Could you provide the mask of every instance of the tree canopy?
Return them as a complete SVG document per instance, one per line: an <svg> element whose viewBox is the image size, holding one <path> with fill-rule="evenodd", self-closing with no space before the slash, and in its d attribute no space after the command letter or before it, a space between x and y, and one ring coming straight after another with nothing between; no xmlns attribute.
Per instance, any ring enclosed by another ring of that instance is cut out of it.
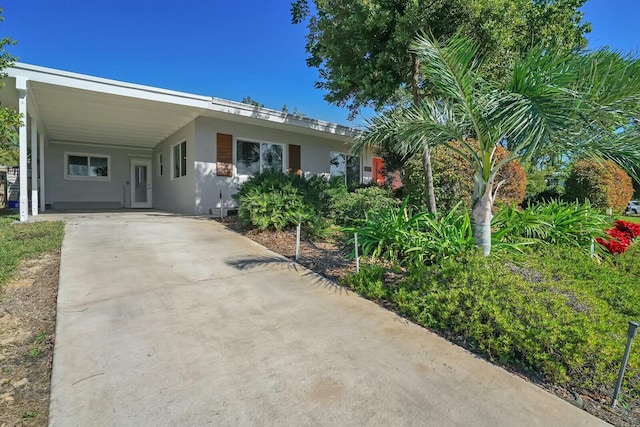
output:
<svg viewBox="0 0 640 427"><path fill-rule="evenodd" d="M579 10L586 0L334 0L296 0L291 4L292 21L299 24L306 21L308 29L306 48L308 54L307 65L318 69L319 79L315 84L317 88L326 91L325 99L332 104L348 107L353 118L363 106L379 109L406 101L414 80L419 86L421 98L430 92L427 79L416 77L417 68L409 46L417 34L426 33L440 39L453 35L458 29L475 40L488 59L485 63L485 72L495 77L504 75L519 52L526 52L533 46L551 43L565 47L583 47L587 44L583 34L590 32L590 25L582 23L582 14Z"/></svg>
<svg viewBox="0 0 640 427"><path fill-rule="evenodd" d="M5 107L0 107L0 164L15 165L19 159L17 133L17 128L22 124L22 118L20 114L13 109ZM16 58L5 49L8 47L17 43L10 38L5 37L0 40L0 88L4 86L4 79L8 76L4 70L15 62ZM3 9L0 7L0 22L4 20L2 16Z"/></svg>
<svg viewBox="0 0 640 427"><path fill-rule="evenodd" d="M424 99L420 106L392 111L370 120L367 131L354 147L354 151L386 141L396 141L398 151L402 154L418 151L427 139L431 145L445 145L465 158L473 168L475 184L473 204L477 244L488 254L491 247L490 225L494 200L501 183L496 181L496 175L507 163L515 159L526 159L541 150L549 149L613 161L636 176L640 158L640 145L625 132L617 131L640 114L640 59L606 50L591 53L539 46L514 62L507 79L488 80L484 77L476 43L461 34L457 34L444 43L429 36L419 37L411 47L420 59L422 75L429 80L437 96ZM496 156L499 146L506 146L510 151L503 159ZM470 140L477 141L478 147L471 145Z"/></svg>

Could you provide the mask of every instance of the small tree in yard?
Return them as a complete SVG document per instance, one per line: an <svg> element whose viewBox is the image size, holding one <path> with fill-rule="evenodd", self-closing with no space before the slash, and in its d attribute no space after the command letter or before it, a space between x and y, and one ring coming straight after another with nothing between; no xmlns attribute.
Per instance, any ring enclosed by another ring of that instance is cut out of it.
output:
<svg viewBox="0 0 640 427"><path fill-rule="evenodd" d="M614 212L622 213L626 207L634 192L631 177L611 161L600 162L590 159L584 159L575 163L565 184L565 196L570 201L577 200L581 202L588 200L596 207L601 209L612 208Z"/></svg>
<svg viewBox="0 0 640 427"><path fill-rule="evenodd" d="M22 124L22 117L16 110L9 108L0 106L0 164L14 165L18 162L19 158L17 135L17 128ZM14 64L16 58L6 51L6 47L17 44L14 40L7 37L0 39L0 88L4 87L4 79L8 76L4 70ZM0 7L0 23L5 19L1 15L3 11Z"/></svg>
<svg viewBox="0 0 640 427"><path fill-rule="evenodd" d="M445 145L456 152L472 165L474 173L474 188L472 210L475 223L474 233L476 245L487 255L491 252L491 224L493 204L503 182L497 180L497 174L508 163L516 159L525 159L542 150L609 159L631 171L640 163L640 146L623 133L613 132L640 114L640 61L605 50L589 54L552 49L534 48L524 57L516 61L506 82L493 82L482 78L480 72L481 63L476 45L465 36L455 35L445 43L428 36L418 37L411 48L420 58L423 76L430 82L434 96L423 100L421 106L402 110L398 109L370 120L366 131L353 147L354 152L392 140L400 153L416 152L425 139L433 145ZM500 160L496 154L499 146L507 146L511 152ZM470 141L477 141L477 149Z"/></svg>

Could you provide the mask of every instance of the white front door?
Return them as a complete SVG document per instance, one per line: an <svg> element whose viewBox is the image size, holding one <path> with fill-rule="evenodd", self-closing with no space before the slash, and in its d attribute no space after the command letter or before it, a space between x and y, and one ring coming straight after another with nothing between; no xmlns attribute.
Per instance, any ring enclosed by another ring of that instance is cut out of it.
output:
<svg viewBox="0 0 640 427"><path fill-rule="evenodd" d="M146 159L131 159L131 208L152 208L152 184L151 161Z"/></svg>

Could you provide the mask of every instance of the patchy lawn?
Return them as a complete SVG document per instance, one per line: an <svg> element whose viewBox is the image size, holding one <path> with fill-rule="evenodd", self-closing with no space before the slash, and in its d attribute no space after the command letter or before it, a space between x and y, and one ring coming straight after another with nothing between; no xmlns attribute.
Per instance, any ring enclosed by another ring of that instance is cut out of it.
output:
<svg viewBox="0 0 640 427"><path fill-rule="evenodd" d="M14 223L17 218L13 211L0 211L0 426L15 426L19 425L44 426L48 424L49 390L53 352L60 250L63 234L63 224L59 222L45 222L22 224Z"/></svg>

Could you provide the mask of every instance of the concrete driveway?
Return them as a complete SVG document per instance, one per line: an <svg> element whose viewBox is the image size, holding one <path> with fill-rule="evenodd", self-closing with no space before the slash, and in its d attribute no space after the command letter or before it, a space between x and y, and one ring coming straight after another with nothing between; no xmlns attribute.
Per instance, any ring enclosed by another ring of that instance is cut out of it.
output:
<svg viewBox="0 0 640 427"><path fill-rule="evenodd" d="M57 326L49 423L54 426L158 426L253 425L372 425L577 426L602 425L601 421L513 375L486 362L366 300L334 286L247 239L233 233L213 221L183 217L159 212L63 215L67 225L62 251Z"/></svg>

